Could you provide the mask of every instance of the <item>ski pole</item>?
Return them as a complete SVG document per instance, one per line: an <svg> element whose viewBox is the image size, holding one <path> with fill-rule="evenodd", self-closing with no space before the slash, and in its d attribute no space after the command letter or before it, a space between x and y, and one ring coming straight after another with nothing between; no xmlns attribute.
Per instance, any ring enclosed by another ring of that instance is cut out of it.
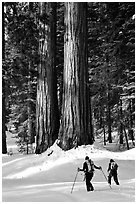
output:
<svg viewBox="0 0 137 204"><path fill-rule="evenodd" d="M72 186L71 193L72 193L76 180L78 174L78 170L77 172Z"/></svg>
<svg viewBox="0 0 137 204"><path fill-rule="evenodd" d="M109 185L110 188L112 189L111 185L108 183L108 180L102 169L101 170L106 180Z"/></svg>

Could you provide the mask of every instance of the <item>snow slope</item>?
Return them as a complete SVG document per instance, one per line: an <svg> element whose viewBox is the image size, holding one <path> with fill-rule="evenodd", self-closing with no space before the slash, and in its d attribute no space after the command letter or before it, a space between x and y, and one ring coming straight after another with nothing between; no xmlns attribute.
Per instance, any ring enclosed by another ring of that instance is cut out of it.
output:
<svg viewBox="0 0 137 204"><path fill-rule="evenodd" d="M2 201L5 202L135 202L135 148L124 152L113 152L100 148L97 141L94 145L81 146L75 149L70 150L65 152L58 147L56 143L44 153L39 155L32 154L28 155L13 154L12 156L2 155ZM94 192L86 192L85 183L83 180L84 176L82 172L79 172L76 181L72 194L71 192L75 176L76 176L77 170L78 167L82 167L82 164L86 155L93 159L94 163L97 165L101 165L106 176L107 176L107 169L110 158L115 159L119 166L118 176L121 185L116 186L113 180L111 190L103 174L100 170L96 170L93 180L92 179L95 190Z"/></svg>

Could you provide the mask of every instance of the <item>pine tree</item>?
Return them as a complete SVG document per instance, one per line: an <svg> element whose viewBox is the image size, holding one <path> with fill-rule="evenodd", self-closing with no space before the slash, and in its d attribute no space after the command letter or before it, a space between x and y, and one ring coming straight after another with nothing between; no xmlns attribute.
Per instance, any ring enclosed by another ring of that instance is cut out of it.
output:
<svg viewBox="0 0 137 204"><path fill-rule="evenodd" d="M126 129L131 124L133 131L134 124L134 67L135 69L134 62L135 59L134 54L134 32L134 19L135 7L134 3L111 2L107 3L95 3L89 3L89 24L88 29L89 35L88 42L89 46L88 50L89 54L90 88L92 99L94 106L94 115L96 122L96 129L104 128L103 126L105 125L105 129L108 133L108 139L111 143L113 139L110 132L118 130L119 137L122 136L122 126L119 119L120 117L120 100L122 100L122 110L123 120L125 121ZM129 99L132 101L132 106L131 110L132 114L129 113L130 107ZM130 123L129 119L130 119L129 115L132 115L131 119L133 123ZM128 108L125 111L125 103Z"/></svg>
<svg viewBox="0 0 137 204"><path fill-rule="evenodd" d="M4 8L4 2L2 2L2 58L3 62L2 73L2 153L5 154L7 153L6 135L6 122L5 118L6 120L6 115L5 110L6 112L5 103L5 77L4 79L5 73L4 74L5 70L5 65L4 67L5 63L5 23Z"/></svg>
<svg viewBox="0 0 137 204"><path fill-rule="evenodd" d="M36 5L32 4L31 8L29 3L15 3L6 3L6 27L7 35L5 48L6 50L6 61L7 71L6 78L7 76L6 87L6 100L9 107L10 113L8 117L10 123L13 123L16 127L17 140L17 144L23 146L28 144L32 144L34 142L35 130L35 114L36 92L36 75L37 77L36 69L37 57L38 59L37 49L38 45L37 40L38 31L37 33L35 18L36 14Z"/></svg>
<svg viewBox="0 0 137 204"><path fill-rule="evenodd" d="M59 138L61 147L65 150L67 150L78 145L87 144L92 144L94 139L93 137L92 130L90 104L90 98L88 86L88 78L87 55L87 24L86 20L87 4L85 3L76 3L73 2L69 3L65 3L65 25L64 50L64 61L63 90L62 113L60 132Z"/></svg>
<svg viewBox="0 0 137 204"><path fill-rule="evenodd" d="M55 65L56 65L55 57L56 53L56 3L39 3L40 14L39 19L39 50L40 62L38 67L38 71L39 77L38 75L37 90L37 95L36 118L36 153L40 153L44 151L50 146L54 143L58 136L59 124L59 114L58 110L57 91L57 82Z"/></svg>

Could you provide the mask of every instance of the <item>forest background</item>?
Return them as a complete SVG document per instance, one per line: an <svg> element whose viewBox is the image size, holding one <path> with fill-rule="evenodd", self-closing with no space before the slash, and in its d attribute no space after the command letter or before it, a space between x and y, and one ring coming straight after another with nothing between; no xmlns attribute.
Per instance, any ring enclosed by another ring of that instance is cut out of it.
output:
<svg viewBox="0 0 137 204"><path fill-rule="evenodd" d="M39 154L45 151L56 141L61 148L67 150L85 144L93 144L95 140L103 135L104 146L107 142L112 143L114 140L112 132L116 132L118 142L122 148L125 144L128 150L130 147L128 141L131 140L134 146L135 134L135 32L135 2L87 2L83 3L71 2L9 2L4 2L2 5L2 112L2 153L7 154L6 134L6 130L16 133L17 143L19 147L19 151L29 153L31 145L35 142L35 153Z"/></svg>

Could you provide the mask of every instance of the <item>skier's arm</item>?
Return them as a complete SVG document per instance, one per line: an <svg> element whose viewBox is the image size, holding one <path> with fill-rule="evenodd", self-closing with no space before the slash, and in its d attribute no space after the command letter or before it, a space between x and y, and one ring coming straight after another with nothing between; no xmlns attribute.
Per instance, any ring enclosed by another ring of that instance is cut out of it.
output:
<svg viewBox="0 0 137 204"><path fill-rule="evenodd" d="M102 169L102 167L100 165L99 167L94 164L94 168L97 169Z"/></svg>
<svg viewBox="0 0 137 204"><path fill-rule="evenodd" d="M86 167L84 162L83 167L82 169L78 167L78 171L84 171L85 172L86 171Z"/></svg>
<svg viewBox="0 0 137 204"><path fill-rule="evenodd" d="M109 163L109 166L107 171L109 172L111 169L111 163Z"/></svg>

